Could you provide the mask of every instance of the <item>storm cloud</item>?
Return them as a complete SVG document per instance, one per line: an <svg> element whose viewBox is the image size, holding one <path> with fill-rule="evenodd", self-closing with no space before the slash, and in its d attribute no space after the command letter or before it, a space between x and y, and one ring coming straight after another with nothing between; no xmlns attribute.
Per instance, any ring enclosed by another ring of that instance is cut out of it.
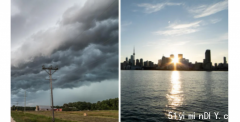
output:
<svg viewBox="0 0 240 122"><path fill-rule="evenodd" d="M29 92L35 92L49 89L49 82L46 80L48 77L47 73L41 69L42 65L49 66L54 66L58 65L60 69L53 75L54 80L53 83L54 88L61 88L59 89L69 88L73 89L84 85L88 85L92 82L99 82L107 80L118 80L118 0L89 0L85 2L82 5L74 4L64 10L59 19L55 21L54 25L45 24L45 18L41 18L42 15L49 14L45 11L49 9L49 13L53 13L55 7L58 11L58 7L52 2L47 4L47 1L41 2L40 0L31 2L24 0L20 0L18 1L12 1L11 30L12 45L11 60L11 89L12 95L20 94L21 90L26 90ZM51 8L47 5L51 5L55 6ZM51 17L50 14L44 17ZM32 25L27 26L30 22ZM46 10L43 10L42 10L45 6Z"/></svg>

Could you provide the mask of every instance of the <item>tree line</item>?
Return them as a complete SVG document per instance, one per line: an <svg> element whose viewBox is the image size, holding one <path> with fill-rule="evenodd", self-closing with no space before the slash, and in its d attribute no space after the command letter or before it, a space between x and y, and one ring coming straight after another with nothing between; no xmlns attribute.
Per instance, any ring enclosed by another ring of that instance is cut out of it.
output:
<svg viewBox="0 0 240 122"><path fill-rule="evenodd" d="M72 111L87 110L118 110L118 98L113 98L115 99L109 99L101 101L99 101L96 103L84 102L86 101L82 102L81 101L75 102L71 103L73 102L71 102L67 104L68 103L63 104L63 106L56 106L56 108L63 108L63 111Z"/></svg>
<svg viewBox="0 0 240 122"><path fill-rule="evenodd" d="M84 102L80 101L76 102L64 103L63 106L54 106L54 108L62 108L63 111L71 111L88 110L118 110L118 98L113 98L115 99L109 99L101 101L96 102L98 103L93 103L82 101ZM11 108L11 110L22 110L23 112L24 108L23 106L17 106L13 105ZM35 110L36 107L26 107L25 111L26 110Z"/></svg>
<svg viewBox="0 0 240 122"><path fill-rule="evenodd" d="M13 105L11 108L11 110L15 110L24 111L24 106L17 106ZM25 107L25 110L28 111L34 111L36 107Z"/></svg>

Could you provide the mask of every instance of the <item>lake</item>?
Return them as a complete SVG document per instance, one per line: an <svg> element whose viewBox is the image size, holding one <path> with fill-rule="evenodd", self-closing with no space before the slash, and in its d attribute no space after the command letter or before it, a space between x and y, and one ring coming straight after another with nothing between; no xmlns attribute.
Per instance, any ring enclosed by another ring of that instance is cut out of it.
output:
<svg viewBox="0 0 240 122"><path fill-rule="evenodd" d="M229 121L226 119L224 119L224 114L227 119L228 111L228 71L173 71L151 70L121 70L121 121L125 122L142 121L147 121L151 122L160 121L173 121L177 120L186 121L191 121L201 119L200 121ZM216 115L218 111L218 117L222 120L216 120Z"/></svg>

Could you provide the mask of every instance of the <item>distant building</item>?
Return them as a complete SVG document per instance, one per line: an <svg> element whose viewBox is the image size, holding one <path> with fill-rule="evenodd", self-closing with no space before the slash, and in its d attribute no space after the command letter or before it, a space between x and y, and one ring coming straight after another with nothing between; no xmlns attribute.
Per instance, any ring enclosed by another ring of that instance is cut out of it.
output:
<svg viewBox="0 0 240 122"><path fill-rule="evenodd" d="M203 64L203 68L206 70L211 70L212 68L211 55L211 54L210 50L206 50L205 54L205 58Z"/></svg>
<svg viewBox="0 0 240 122"><path fill-rule="evenodd" d="M144 63L144 67L149 67L148 62L149 61L145 61Z"/></svg>
<svg viewBox="0 0 240 122"><path fill-rule="evenodd" d="M133 65L134 67L134 57L135 56L131 55L131 60L130 58L131 62L130 60L130 65Z"/></svg>
<svg viewBox="0 0 240 122"><path fill-rule="evenodd" d="M203 63L197 63L197 61L194 65L193 69L196 70L202 70Z"/></svg>
<svg viewBox="0 0 240 122"><path fill-rule="evenodd" d="M140 66L140 64L139 59L136 59L136 66Z"/></svg>
<svg viewBox="0 0 240 122"><path fill-rule="evenodd" d="M51 106L44 106L40 105L39 107L37 104L35 111L51 111L52 110Z"/></svg>
<svg viewBox="0 0 240 122"><path fill-rule="evenodd" d="M211 54L210 50L206 50L205 55L205 62L207 63L211 62Z"/></svg>
<svg viewBox="0 0 240 122"><path fill-rule="evenodd" d="M126 63L128 63L128 57L126 57Z"/></svg>
<svg viewBox="0 0 240 122"><path fill-rule="evenodd" d="M178 58L179 60L183 58L183 54L178 54Z"/></svg>
<svg viewBox="0 0 240 122"><path fill-rule="evenodd" d="M166 63L165 56L162 56L161 67L163 70L164 68Z"/></svg>
<svg viewBox="0 0 240 122"><path fill-rule="evenodd" d="M161 67L161 64L162 60L160 58L158 61L158 67Z"/></svg>
<svg viewBox="0 0 240 122"><path fill-rule="evenodd" d="M223 63L219 63L218 66L218 68L222 69L223 67Z"/></svg>
<svg viewBox="0 0 240 122"><path fill-rule="evenodd" d="M62 108L54 108L54 111L62 111Z"/></svg>
<svg viewBox="0 0 240 122"><path fill-rule="evenodd" d="M161 69L172 69L172 64L173 66L172 59L171 58L163 56L161 60L160 70Z"/></svg>
<svg viewBox="0 0 240 122"><path fill-rule="evenodd" d="M149 61L149 67L154 67L154 63L151 61Z"/></svg>
<svg viewBox="0 0 240 122"><path fill-rule="evenodd" d="M224 63L225 66L227 64L226 59L226 57L223 57Z"/></svg>
<svg viewBox="0 0 240 122"><path fill-rule="evenodd" d="M174 59L174 55L172 53L170 56L171 59Z"/></svg>
<svg viewBox="0 0 240 122"><path fill-rule="evenodd" d="M132 54L133 58L132 57L133 61L132 63L134 67L136 65L135 62L135 46L133 50L133 56Z"/></svg>
<svg viewBox="0 0 240 122"><path fill-rule="evenodd" d="M140 62L140 66L143 67L144 66L143 63L143 59L141 57Z"/></svg>

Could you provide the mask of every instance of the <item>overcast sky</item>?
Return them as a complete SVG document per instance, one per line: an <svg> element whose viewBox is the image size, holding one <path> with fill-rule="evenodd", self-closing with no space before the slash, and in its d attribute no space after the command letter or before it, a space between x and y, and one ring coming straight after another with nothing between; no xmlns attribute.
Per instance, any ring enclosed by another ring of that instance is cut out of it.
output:
<svg viewBox="0 0 240 122"><path fill-rule="evenodd" d="M172 54L183 54L183 57L189 59L190 62L195 63L195 61L202 62L205 57L205 50L210 48L211 52L212 63L222 63L224 55L228 59L228 0L121 0L121 63L127 56L129 59L133 52L133 46L135 46L136 59L143 58L144 61L149 60L157 63L159 58L160 60L163 55L168 57Z"/></svg>
<svg viewBox="0 0 240 122"><path fill-rule="evenodd" d="M36 0L32 1L26 0L12 0L11 7L11 99L12 105L16 105L16 101L20 105L24 105L24 93L26 90L27 96L27 106L44 105L50 105L50 94L49 87L48 74L41 69L43 65L47 66L51 65L55 66L58 65L60 69L52 76L55 80L53 82L54 105L62 105L65 103L81 101L94 102L118 97L118 1L114 0L73 0L69 1L65 0L54 0L48 1Z"/></svg>

